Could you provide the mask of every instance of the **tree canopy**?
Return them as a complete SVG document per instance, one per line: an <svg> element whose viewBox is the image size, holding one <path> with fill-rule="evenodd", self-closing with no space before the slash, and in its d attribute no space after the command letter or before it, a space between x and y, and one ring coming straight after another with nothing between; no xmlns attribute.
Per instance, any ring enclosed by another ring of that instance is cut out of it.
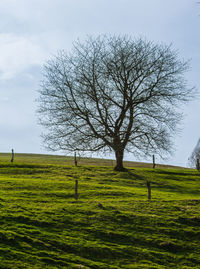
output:
<svg viewBox="0 0 200 269"><path fill-rule="evenodd" d="M47 147L53 150L64 150L70 152L75 150L82 151L114 151L117 163L114 170L123 170L124 151L131 152L135 155L143 155L147 156L157 153L161 155L172 152L172 138L176 131L181 118L181 113L178 109L182 104L190 100L193 95L193 89L188 88L184 75L188 68L188 63L180 59L178 53L169 46L158 44L142 39L135 39L125 36L108 36L104 35L96 38L89 37L85 42L75 42L71 53L61 51L44 65L44 79L40 90L39 107L40 122L45 128L44 140Z"/></svg>

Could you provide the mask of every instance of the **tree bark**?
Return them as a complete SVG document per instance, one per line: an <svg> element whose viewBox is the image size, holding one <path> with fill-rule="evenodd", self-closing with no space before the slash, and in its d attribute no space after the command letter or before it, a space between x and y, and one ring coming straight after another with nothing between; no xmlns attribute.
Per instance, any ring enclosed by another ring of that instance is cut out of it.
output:
<svg viewBox="0 0 200 269"><path fill-rule="evenodd" d="M122 150L117 150L115 151L116 161L116 165L114 169L116 171L125 171L125 169L123 165L123 163L124 151Z"/></svg>

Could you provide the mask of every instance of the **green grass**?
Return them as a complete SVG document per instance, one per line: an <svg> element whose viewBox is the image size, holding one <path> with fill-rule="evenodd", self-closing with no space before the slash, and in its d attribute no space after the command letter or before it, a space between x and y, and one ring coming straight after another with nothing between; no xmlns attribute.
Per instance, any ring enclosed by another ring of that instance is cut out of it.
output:
<svg viewBox="0 0 200 269"><path fill-rule="evenodd" d="M200 268L200 173L191 169L159 168L155 169L138 167L132 167L134 163L129 163L129 168L127 172L115 172L108 162L102 167L103 160L93 160L85 159L79 162L80 166L75 168L72 164L73 158L61 157L46 155L17 155L14 164L10 163L9 154L0 154L0 268L55 268L106 268L122 268L126 269L133 268ZM152 188L152 200L148 202L146 180L150 180ZM77 178L79 183L79 198L77 202L74 198L74 185Z"/></svg>

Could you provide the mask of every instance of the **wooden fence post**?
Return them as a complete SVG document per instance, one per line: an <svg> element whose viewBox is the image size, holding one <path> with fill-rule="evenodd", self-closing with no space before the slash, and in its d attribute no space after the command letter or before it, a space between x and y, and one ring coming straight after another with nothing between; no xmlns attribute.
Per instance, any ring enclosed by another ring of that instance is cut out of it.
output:
<svg viewBox="0 0 200 269"><path fill-rule="evenodd" d="M12 149L11 161L13 164L14 158L14 150Z"/></svg>
<svg viewBox="0 0 200 269"><path fill-rule="evenodd" d="M77 161L76 150L74 153L74 165L77 166Z"/></svg>
<svg viewBox="0 0 200 269"><path fill-rule="evenodd" d="M150 181L147 180L148 196L148 199L151 200L151 185Z"/></svg>
<svg viewBox="0 0 200 269"><path fill-rule="evenodd" d="M154 169L156 165L155 162L155 155L153 155L153 167Z"/></svg>
<svg viewBox="0 0 200 269"><path fill-rule="evenodd" d="M75 199L78 200L78 180L75 180Z"/></svg>

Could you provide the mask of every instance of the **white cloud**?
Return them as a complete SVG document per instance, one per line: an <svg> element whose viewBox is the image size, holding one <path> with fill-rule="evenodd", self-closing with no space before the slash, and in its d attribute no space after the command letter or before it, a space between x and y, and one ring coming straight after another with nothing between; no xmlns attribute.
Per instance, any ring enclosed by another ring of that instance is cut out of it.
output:
<svg viewBox="0 0 200 269"><path fill-rule="evenodd" d="M1 53L0 62L0 80L7 80L12 78L30 66L38 64L41 65L45 58L45 53L38 43L32 38L28 38L24 36L15 35L13 34L4 33L0 35L0 49Z"/></svg>

